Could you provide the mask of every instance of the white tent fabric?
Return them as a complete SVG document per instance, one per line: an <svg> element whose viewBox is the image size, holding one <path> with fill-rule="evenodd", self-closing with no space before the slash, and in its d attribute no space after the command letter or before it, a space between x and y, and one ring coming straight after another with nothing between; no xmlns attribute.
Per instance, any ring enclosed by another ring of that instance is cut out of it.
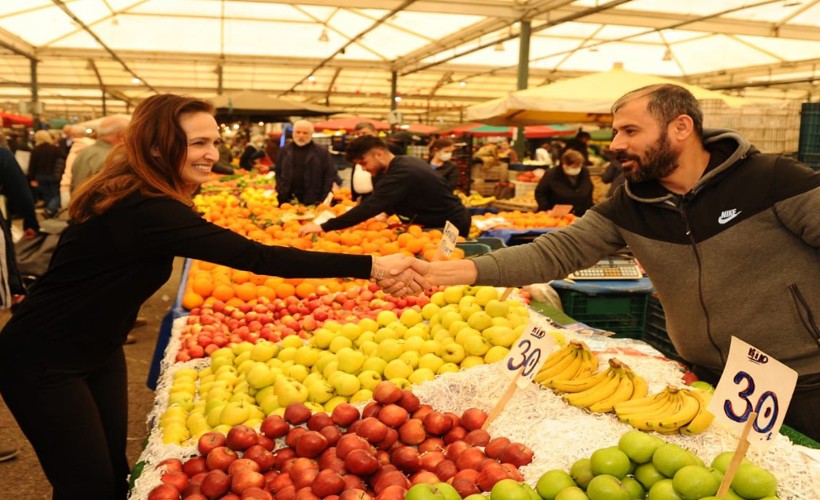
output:
<svg viewBox="0 0 820 500"><path fill-rule="evenodd" d="M497 125L533 125L549 123L603 123L611 121L610 110L613 103L621 96L633 90L650 85L669 83L680 83L669 79L635 73L616 68L608 71L560 81L546 86L514 92L507 96L468 108L465 115L468 120ZM739 107L744 103L744 99L709 90L698 86L683 84L698 100L714 100L721 101L732 107Z"/></svg>
<svg viewBox="0 0 820 500"><path fill-rule="evenodd" d="M157 92L179 92L209 99L220 94L250 91L336 108L349 113L383 119L394 105L407 119L434 123L462 121L464 108L517 90L520 37L526 21L530 29L528 88L604 70L621 61L627 71L661 76L745 96L763 95L805 100L819 97L814 82L820 80L820 0L479 0L36 0L16 1L0 1L0 108L18 112L18 105L33 102L32 75L36 73L37 101L45 105L44 118L61 117L80 120L113 113L126 113L143 98ZM395 73L398 100L391 103L391 79Z"/></svg>

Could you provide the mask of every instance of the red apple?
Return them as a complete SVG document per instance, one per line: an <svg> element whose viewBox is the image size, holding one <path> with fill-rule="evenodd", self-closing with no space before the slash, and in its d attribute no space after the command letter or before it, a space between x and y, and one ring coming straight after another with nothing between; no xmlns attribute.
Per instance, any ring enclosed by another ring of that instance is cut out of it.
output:
<svg viewBox="0 0 820 500"><path fill-rule="evenodd" d="M453 428L449 431L443 436L443 442L446 444L450 444L456 441L463 440L466 436L468 432L463 426L458 426Z"/></svg>
<svg viewBox="0 0 820 500"><path fill-rule="evenodd" d="M523 481L523 476L515 465L508 463L501 463L502 467L506 470L509 477L516 481Z"/></svg>
<svg viewBox="0 0 820 500"><path fill-rule="evenodd" d="M332 463L339 458L336 453L336 447L334 446L329 447L318 457L317 462L320 470L328 467Z"/></svg>
<svg viewBox="0 0 820 500"><path fill-rule="evenodd" d="M158 464L158 467L164 467L164 473L178 472L183 472L182 465L182 460L175 458L170 458L165 460L164 460Z"/></svg>
<svg viewBox="0 0 820 500"><path fill-rule="evenodd" d="M441 462L445 460L445 454L439 451L431 451L420 454L422 468L431 472L435 471L436 466Z"/></svg>
<svg viewBox="0 0 820 500"><path fill-rule="evenodd" d="M354 449L348 453L344 461L346 468L352 473L361 476L367 476L377 471L380 466L375 454L365 449Z"/></svg>
<svg viewBox="0 0 820 500"><path fill-rule="evenodd" d="M427 435L423 422L421 420L413 418L404 423L399 429L399 438L404 444L411 445L418 445L426 439Z"/></svg>
<svg viewBox="0 0 820 500"><path fill-rule="evenodd" d="M391 463L401 470L407 473L413 473L417 471L421 468L421 459L417 449L411 446L401 446L392 451L390 458Z"/></svg>
<svg viewBox="0 0 820 500"><path fill-rule="evenodd" d="M438 463L435 468L434 473L438 476L439 480L445 482L454 476L458 471L457 467L453 461L446 459Z"/></svg>
<svg viewBox="0 0 820 500"><path fill-rule="evenodd" d="M500 461L504 463L509 463L519 467L526 465L532 462L533 455L533 451L521 443L512 443L504 449L500 458Z"/></svg>
<svg viewBox="0 0 820 500"><path fill-rule="evenodd" d="M275 447L275 441L263 434L258 434L258 444L262 446L267 450L272 452Z"/></svg>
<svg viewBox="0 0 820 500"><path fill-rule="evenodd" d="M377 402L385 405L398 402L402 397L402 389L398 387L395 383L388 381L380 381L373 390L373 399Z"/></svg>
<svg viewBox="0 0 820 500"><path fill-rule="evenodd" d="M260 472L264 472L267 471L273 467L275 461L275 457L273 453L267 450L264 446L258 444L248 448L243 454L243 458L252 460L259 465Z"/></svg>
<svg viewBox="0 0 820 500"><path fill-rule="evenodd" d="M503 479L511 479L502 465L496 462L494 462L487 465L478 475L476 482L482 491L489 492L495 484Z"/></svg>
<svg viewBox="0 0 820 500"><path fill-rule="evenodd" d="M488 432L484 430L480 429L476 429L469 432L465 437L464 441L473 446L479 446L483 447L487 445L490 440L490 436Z"/></svg>
<svg viewBox="0 0 820 500"><path fill-rule="evenodd" d="M364 419L370 417L377 417L381 410L383 405L379 403L374 401L369 403L363 408L361 418Z"/></svg>
<svg viewBox="0 0 820 500"><path fill-rule="evenodd" d="M271 492L278 494L279 491L288 486L293 487L293 482L289 474L285 473L281 473L274 479L270 483L266 483L266 485Z"/></svg>
<svg viewBox="0 0 820 500"><path fill-rule="evenodd" d="M433 411L432 406L426 404L422 404L416 411L412 412L412 419L424 420L427 415L428 414Z"/></svg>
<svg viewBox="0 0 820 500"><path fill-rule="evenodd" d="M285 447L287 448L281 448L273 452L274 458L274 462L273 467L281 471L284 465L287 460L295 458L296 454L293 448Z"/></svg>
<svg viewBox="0 0 820 500"><path fill-rule="evenodd" d="M471 495L480 493L480 489L474 480L463 478L454 478L451 484L453 487L462 498L465 498Z"/></svg>
<svg viewBox="0 0 820 500"><path fill-rule="evenodd" d="M347 427L360 418L358 409L352 405L347 403L341 403L334 408L331 414L331 418L334 423L342 427Z"/></svg>
<svg viewBox="0 0 820 500"><path fill-rule="evenodd" d="M336 447L336 455L343 460L346 460L347 455L354 449L361 449L371 451L372 447L366 440L355 434L344 434L339 440Z"/></svg>
<svg viewBox="0 0 820 500"><path fill-rule="evenodd" d="M252 428L248 426L240 424L233 427L228 432L225 445L229 448L236 451L242 451L258 443L258 437L256 431Z"/></svg>
<svg viewBox="0 0 820 500"><path fill-rule="evenodd" d="M291 484L291 485L286 486L276 492L276 500L296 500L296 491L295 486ZM224 500L224 496L223 499L219 500Z"/></svg>
<svg viewBox="0 0 820 500"><path fill-rule="evenodd" d="M334 425L330 425L322 428L319 432L327 439L329 446L335 446L340 438L342 434L339 428Z"/></svg>
<svg viewBox="0 0 820 500"><path fill-rule="evenodd" d="M408 420L408 411L396 404L389 404L384 406L378 414L378 418L386 425L393 428L398 428Z"/></svg>
<svg viewBox="0 0 820 500"><path fill-rule="evenodd" d="M206 457L198 456L200 457L195 457L188 460L182 465L182 471L189 477L193 477L200 473L207 472L211 469L210 468L206 461Z"/></svg>
<svg viewBox="0 0 820 500"><path fill-rule="evenodd" d="M296 444L296 452L298 456L312 458L318 457L328 446L328 441L321 433L314 431L306 431L301 434Z"/></svg>
<svg viewBox="0 0 820 500"><path fill-rule="evenodd" d="M343 478L345 482L345 490L352 489L359 489L367 491L368 488L360 477L354 474L344 474Z"/></svg>
<svg viewBox="0 0 820 500"><path fill-rule="evenodd" d="M170 485L174 487L180 492L184 490L187 485L189 481L189 477L185 473L180 470L175 472L167 472L163 474L160 479L162 483Z"/></svg>
<svg viewBox="0 0 820 500"><path fill-rule="evenodd" d="M397 430L393 428L388 428L387 434L384 439L376 443L377 448L383 450L387 450L394 446L396 442L397 443L399 435Z"/></svg>
<svg viewBox="0 0 820 500"><path fill-rule="evenodd" d="M226 439L222 433L218 432L207 432L200 437L198 441L198 450L201 455L207 456L210 451L217 447L225 445Z"/></svg>
<svg viewBox="0 0 820 500"><path fill-rule="evenodd" d="M301 489L310 486L318 475L318 470L314 469L306 468L308 469L303 469L296 472L292 472L291 474L293 481L294 486L297 492Z"/></svg>
<svg viewBox="0 0 820 500"><path fill-rule="evenodd" d="M374 500L372 496L367 493L364 489L347 489L339 496L338 500Z"/></svg>
<svg viewBox="0 0 820 500"><path fill-rule="evenodd" d="M397 485L392 485L385 488L374 498L377 500L404 500L407 491L407 487L401 485L395 484Z"/></svg>
<svg viewBox="0 0 820 500"><path fill-rule="evenodd" d="M252 487L248 488L242 493L241 500L273 500L273 496L267 490L266 492L263 488Z"/></svg>
<svg viewBox="0 0 820 500"><path fill-rule="evenodd" d="M200 492L208 498L218 498L220 497L229 491L231 483L231 477L221 470L215 470L208 473L203 480L200 486Z"/></svg>
<svg viewBox="0 0 820 500"><path fill-rule="evenodd" d="M214 448L206 458L206 463L209 470L217 470L227 471L229 466L238 458L237 453L225 446Z"/></svg>
<svg viewBox="0 0 820 500"><path fill-rule="evenodd" d="M404 389L402 392L402 396L399 400L397 404L403 408L409 413L411 414L417 411L420 406L420 402L417 396L413 392L408 389Z"/></svg>
<svg viewBox="0 0 820 500"><path fill-rule="evenodd" d="M485 447L485 454L490 458L496 459L496 460L500 459L503 452L506 447L511 443L509 439L505 437L497 437L490 440Z"/></svg>
<svg viewBox="0 0 820 500"><path fill-rule="evenodd" d="M148 496L148 500L178 500L180 496L180 492L174 487L167 484L163 484L151 490Z"/></svg>
<svg viewBox="0 0 820 500"><path fill-rule="evenodd" d="M290 429L290 425L280 415L270 415L262 421L260 428L261 432L266 436L272 439L276 439L286 435Z"/></svg>
<svg viewBox="0 0 820 500"><path fill-rule="evenodd" d="M423 483L434 484L440 482L440 480L436 474L432 472L426 470L422 470L412 475L411 480L412 485Z"/></svg>
<svg viewBox="0 0 820 500"><path fill-rule="evenodd" d="M249 470L256 472L261 472L258 464L252 460L243 457L238 459L231 463L227 471L228 475L232 476L236 476L240 471Z"/></svg>
<svg viewBox="0 0 820 500"><path fill-rule="evenodd" d="M318 497L323 498L330 495L338 495L343 491L345 484L344 480L340 474L332 470L326 469L320 471L311 486L312 490Z"/></svg>
<svg viewBox="0 0 820 500"><path fill-rule="evenodd" d="M481 449L473 447L470 447L462 452L455 460L456 465L459 470L470 469L475 469L486 457Z"/></svg>
<svg viewBox="0 0 820 500"><path fill-rule="evenodd" d="M363 419L362 423L357 430L357 434L373 444L377 443L382 440L387 436L388 427L380 420L374 417L368 417Z"/></svg>
<svg viewBox="0 0 820 500"><path fill-rule="evenodd" d="M302 434L307 433L307 429L303 427L293 427L288 433L285 437L285 443L290 447L295 449L298 442Z"/></svg>
<svg viewBox="0 0 820 500"><path fill-rule="evenodd" d="M423 421L425 430L430 434L438 436L442 436L448 432L453 426L453 421L449 416L436 411L432 411L426 415Z"/></svg>
<svg viewBox="0 0 820 500"><path fill-rule="evenodd" d="M456 441L449 444L445 447L445 452L446 458L454 462L455 462L462 452L471 447L465 441Z"/></svg>
<svg viewBox="0 0 820 500"><path fill-rule="evenodd" d="M378 495L388 487L393 486L399 486L405 489L408 489L410 485L409 479L400 471L391 471L380 476L373 486L374 491Z"/></svg>
<svg viewBox="0 0 820 500"><path fill-rule="evenodd" d="M441 438L432 436L434 437L429 437L424 441L418 445L419 452L438 451L444 451L445 446L444 442Z"/></svg>
<svg viewBox="0 0 820 500"><path fill-rule="evenodd" d="M292 425L298 425L307 421L311 415L310 409L304 404L299 402L295 402L288 405L284 413L284 419Z"/></svg>
<svg viewBox="0 0 820 500"><path fill-rule="evenodd" d="M309 486L296 490L296 500L323 500L315 494L310 486Z"/></svg>
<svg viewBox="0 0 820 500"><path fill-rule="evenodd" d="M477 408L469 408L463 412L461 419L461 425L469 431L480 429L484 424L487 418L487 414L483 411Z"/></svg>
<svg viewBox="0 0 820 500"><path fill-rule="evenodd" d="M312 415L311 415L306 424L309 430L318 431L327 426L332 426L334 423L331 417L326 413L318 412Z"/></svg>

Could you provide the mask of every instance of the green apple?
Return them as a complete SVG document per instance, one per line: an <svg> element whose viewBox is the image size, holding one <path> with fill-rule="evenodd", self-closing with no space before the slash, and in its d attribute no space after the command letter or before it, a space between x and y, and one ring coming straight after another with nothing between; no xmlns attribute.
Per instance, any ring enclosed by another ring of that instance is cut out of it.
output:
<svg viewBox="0 0 820 500"><path fill-rule="evenodd" d="M211 353L212 367L214 361L220 359L225 358L233 360L236 355L231 348L227 347L222 347Z"/></svg>
<svg viewBox="0 0 820 500"><path fill-rule="evenodd" d="M304 380L301 381L305 387L309 388L313 383L321 381L325 381L325 380L322 374L318 372L311 372L306 376Z"/></svg>
<svg viewBox="0 0 820 500"><path fill-rule="evenodd" d="M181 392L177 392L179 393L170 394L168 398L168 406L175 406L179 407L183 409L187 412L193 409L194 403L194 399L193 394Z"/></svg>
<svg viewBox="0 0 820 500"><path fill-rule="evenodd" d="M163 429L162 439L164 444L175 444L180 445L190 438L190 432L186 424L182 423L174 423Z"/></svg>
<svg viewBox="0 0 820 500"><path fill-rule="evenodd" d="M469 356L484 356L489 350L491 346L481 335L474 335L467 338L464 344L465 350Z"/></svg>
<svg viewBox="0 0 820 500"><path fill-rule="evenodd" d="M221 424L221 414L224 409L228 403L221 403L223 404L216 405L208 411L206 417L206 421L209 426L213 428Z"/></svg>
<svg viewBox="0 0 820 500"><path fill-rule="evenodd" d="M229 402L223 408L219 418L221 424L229 425L232 426L242 424L249 416L249 412L247 404L244 402Z"/></svg>
<svg viewBox="0 0 820 500"><path fill-rule="evenodd" d="M400 359L394 359L389 361L385 367L383 374L385 379L389 380L398 378L402 378L406 379L414 370L406 363Z"/></svg>
<svg viewBox="0 0 820 500"><path fill-rule="evenodd" d="M377 323L381 326L386 326L399 320L397 316L396 313L390 310L381 310L377 315L376 319Z"/></svg>
<svg viewBox="0 0 820 500"><path fill-rule="evenodd" d="M337 352L336 355L338 365L337 366L338 370L351 374L356 374L360 371L365 360L365 356L361 351L355 350L349 347L344 347Z"/></svg>
<svg viewBox="0 0 820 500"><path fill-rule="evenodd" d="M504 360L507 356L509 354L510 350L506 347L496 345L491 347L484 356L484 361L488 364L498 362Z"/></svg>
<svg viewBox="0 0 820 500"><path fill-rule="evenodd" d="M342 328L342 324L337 321L333 320L327 320L322 326L322 327L327 329L334 333L334 334L338 333L341 329Z"/></svg>
<svg viewBox="0 0 820 500"><path fill-rule="evenodd" d="M292 347L296 348L300 347L304 344L304 340L300 337L296 335L290 335L284 337L280 342L282 348Z"/></svg>
<svg viewBox="0 0 820 500"><path fill-rule="evenodd" d="M319 358L313 366L311 371L315 372L322 373L330 362L337 362L336 355L328 351L323 351Z"/></svg>
<svg viewBox="0 0 820 500"><path fill-rule="evenodd" d="M513 325L512 321L506 317L493 317L492 320L492 325L495 326L502 326L510 328L512 328L516 325Z"/></svg>
<svg viewBox="0 0 820 500"><path fill-rule="evenodd" d="M668 478L672 478L678 470L687 465L698 465L698 458L692 453L676 444L670 443L665 443L657 448L652 457L652 463L658 471Z"/></svg>
<svg viewBox="0 0 820 500"><path fill-rule="evenodd" d="M399 357L400 360L405 362L410 368L414 369L418 367L420 357L417 351L404 351Z"/></svg>
<svg viewBox="0 0 820 500"><path fill-rule="evenodd" d="M241 343L232 344L232 350L234 355L237 356L245 352L248 352L252 349L254 344L247 342L239 342Z"/></svg>
<svg viewBox="0 0 820 500"><path fill-rule="evenodd" d="M479 331L483 331L484 329L489 328L492 324L492 319L490 315L483 311L479 310L479 311L473 313L467 317L467 322L470 327L475 329Z"/></svg>
<svg viewBox="0 0 820 500"><path fill-rule="evenodd" d="M486 364L481 356L470 355L465 357L463 361L461 362L460 367L464 369L482 365Z"/></svg>
<svg viewBox="0 0 820 500"><path fill-rule="evenodd" d="M352 340L344 336L338 335L334 337L329 346L329 351L333 353L338 353L341 349L346 348L352 348L353 344Z"/></svg>
<svg viewBox="0 0 820 500"><path fill-rule="evenodd" d="M531 500L530 493L522 487L522 484L512 479L503 479L499 481L492 487L490 495L490 500Z"/></svg>
<svg viewBox="0 0 820 500"><path fill-rule="evenodd" d="M285 407L294 402L304 402L307 400L308 392L307 388L299 382L288 377L279 376L274 384L274 385L278 400L280 406Z"/></svg>
<svg viewBox="0 0 820 500"><path fill-rule="evenodd" d="M590 464L591 470L594 475L611 475L619 480L626 476L630 468L630 460L628 456L617 447L606 447L594 451L590 458Z"/></svg>
<svg viewBox="0 0 820 500"><path fill-rule="evenodd" d="M445 302L449 304L458 304L464 295L465 287L460 285L458 286L451 286L447 288L443 291L444 297Z"/></svg>
<svg viewBox="0 0 820 500"><path fill-rule="evenodd" d="M418 363L418 368L425 368L430 370L434 373L436 373L440 367L444 364L444 360L440 357L432 352L429 352L420 356Z"/></svg>
<svg viewBox="0 0 820 500"><path fill-rule="evenodd" d="M421 350L425 342L424 338L420 336L411 336L406 339L403 348L404 352L412 351L413 352L420 353ZM409 334L412 330L412 327L408 332Z"/></svg>
<svg viewBox="0 0 820 500"><path fill-rule="evenodd" d="M517 339L518 337L512 328L501 326L491 326L482 332L482 336L492 344L496 346L511 347Z"/></svg>
<svg viewBox="0 0 820 500"><path fill-rule="evenodd" d="M635 478L640 482L642 486L648 490L657 482L666 478L664 475L659 472L651 462L646 462L648 463L638 465L633 473Z"/></svg>
<svg viewBox="0 0 820 500"><path fill-rule="evenodd" d="M289 369L286 375L300 382L303 382L309 374L310 372L308 367L300 364L295 364L289 368Z"/></svg>
<svg viewBox="0 0 820 500"><path fill-rule="evenodd" d="M592 478L587 487L586 493L590 500L630 500L630 495L626 488L624 488L619 478L608 474L600 474Z"/></svg>
<svg viewBox="0 0 820 500"><path fill-rule="evenodd" d="M443 346L443 352L441 356L443 360L447 363L453 363L458 364L462 362L466 356L466 352L464 347L460 344L456 342L451 342Z"/></svg>
<svg viewBox="0 0 820 500"><path fill-rule="evenodd" d="M697 500L703 497L712 496L716 494L721 483L723 474L715 469L697 465L691 465L683 467L676 472L673 478L673 486L675 491L685 500Z"/></svg>
<svg viewBox="0 0 820 500"><path fill-rule="evenodd" d="M340 330L339 334L353 341L357 339L361 335L363 331L359 324L355 323L345 323Z"/></svg>
<svg viewBox="0 0 820 500"><path fill-rule="evenodd" d="M313 335L310 340L309 343L319 349L327 349L335 335L333 332L328 329L323 327L324 328L319 328L313 332Z"/></svg>
<svg viewBox="0 0 820 500"><path fill-rule="evenodd" d="M637 480L630 476L627 476L621 480L622 486L626 489L629 494L630 500L643 500L646 495L646 491L642 485Z"/></svg>
<svg viewBox="0 0 820 500"><path fill-rule="evenodd" d="M430 303L434 304L440 307L444 306L448 303L446 299L443 291L439 291L432 294L430 298L431 299Z"/></svg>
<svg viewBox="0 0 820 500"><path fill-rule="evenodd" d="M574 487L569 487L562 490L555 496L554 500L588 500L588 497L584 491L584 490L576 486Z"/></svg>
<svg viewBox="0 0 820 500"><path fill-rule="evenodd" d="M257 361L251 369L247 371L245 378L250 386L257 389L272 385L276 380L276 374L263 362Z"/></svg>
<svg viewBox="0 0 820 500"><path fill-rule="evenodd" d="M681 496L674 490L672 479L663 479L655 483L648 491L647 500L683 500Z"/></svg>
<svg viewBox="0 0 820 500"><path fill-rule="evenodd" d="M355 375L338 370L332 374L328 381L338 395L347 397L351 396L361 389L361 385L356 375Z"/></svg>
<svg viewBox="0 0 820 500"><path fill-rule="evenodd" d="M640 464L650 462L656 449L664 444L664 440L657 436L648 434L638 430L630 430L620 437L618 444L618 448L626 454L633 463Z"/></svg>
<svg viewBox="0 0 820 500"><path fill-rule="evenodd" d="M368 389L361 389L348 399L351 404L371 401L373 398L373 392Z"/></svg>
<svg viewBox="0 0 820 500"><path fill-rule="evenodd" d="M281 349L276 358L284 362L289 361L293 361L297 352L297 348L293 347L287 347L282 349Z"/></svg>
<svg viewBox="0 0 820 500"><path fill-rule="evenodd" d="M373 370L364 370L359 373L358 378L362 388L366 389L373 390L377 384L383 380L381 373Z"/></svg>
<svg viewBox="0 0 820 500"><path fill-rule="evenodd" d="M400 319L401 323L408 327L408 328L421 323L424 319L420 313L420 312L410 308L406 308L401 314Z"/></svg>
<svg viewBox="0 0 820 500"><path fill-rule="evenodd" d="M308 386L308 401L323 404L333 398L336 394L335 390L326 380L320 380Z"/></svg>
<svg viewBox="0 0 820 500"><path fill-rule="evenodd" d="M384 369L388 361L384 360L382 357L368 357L363 364L362 368L362 372L369 371L373 371L379 374L379 375L383 374Z"/></svg>
<svg viewBox="0 0 820 500"><path fill-rule="evenodd" d="M319 358L321 350L307 344L298 348L294 358L295 363L308 367L312 367Z"/></svg>
<svg viewBox="0 0 820 500"><path fill-rule="evenodd" d="M575 483L566 471L559 469L552 469L542 474L538 480L536 486L536 490L541 497L546 500L553 500L558 493L565 488L575 486Z"/></svg>
<svg viewBox="0 0 820 500"><path fill-rule="evenodd" d="M440 306L432 302L430 302L421 308L421 314L424 320L429 320L436 314L440 311Z"/></svg>
<svg viewBox="0 0 820 500"><path fill-rule="evenodd" d="M466 326L455 332L455 341L461 345L465 345L468 339L474 337L481 337L481 332L475 329L465 325Z"/></svg>
<svg viewBox="0 0 820 500"><path fill-rule="evenodd" d="M278 353L279 347L278 345L260 338L250 351L250 358L255 361L266 361L274 357Z"/></svg>
<svg viewBox="0 0 820 500"><path fill-rule="evenodd" d="M443 352L443 347L441 343L435 340L431 339L432 340L425 340L419 350L419 354L423 356L424 355L430 353L440 356Z"/></svg>
<svg viewBox="0 0 820 500"><path fill-rule="evenodd" d="M480 313L485 314L479 305L472 302L471 304L463 306L459 306L460 308L459 312L462 318L462 320L467 321L473 316Z"/></svg>
<svg viewBox="0 0 820 500"><path fill-rule="evenodd" d="M449 331L451 326L454 322L463 322L463 319L460 313L455 311L450 311L452 312L447 312L442 315L439 323L443 327Z"/></svg>
<svg viewBox="0 0 820 500"><path fill-rule="evenodd" d="M494 318L498 317L502 318L506 318L510 311L510 308L506 301L502 302L496 299L491 299L484 304L484 311L489 315Z"/></svg>
<svg viewBox="0 0 820 500"><path fill-rule="evenodd" d="M386 339L378 345L377 353L378 357L388 362L396 359L403 353L403 344L400 344L398 340L394 339Z"/></svg>
<svg viewBox="0 0 820 500"><path fill-rule="evenodd" d="M441 374L453 372L458 372L460 371L460 367L456 364L451 362L447 362L442 365L437 372L437 374Z"/></svg>
<svg viewBox="0 0 820 500"><path fill-rule="evenodd" d="M734 491L739 495L746 498L759 498L776 496L777 484L777 478L770 472L752 464L741 464L737 470L736 474L732 481L731 486Z"/></svg>
<svg viewBox="0 0 820 500"><path fill-rule="evenodd" d="M332 374L338 371L338 361L334 359L325 365L322 373L325 379L329 380Z"/></svg>
<svg viewBox="0 0 820 500"><path fill-rule="evenodd" d="M409 375L408 380L414 385L418 385L426 381L435 380L435 372L427 368L418 368Z"/></svg>
<svg viewBox="0 0 820 500"><path fill-rule="evenodd" d="M196 369L190 368L181 368L173 373L173 379L174 383L185 380L185 381L192 382L196 381L199 377L199 374Z"/></svg>
<svg viewBox="0 0 820 500"><path fill-rule="evenodd" d="M370 332L376 332L380 326L376 320L369 318L362 318L358 324L363 333Z"/></svg>
<svg viewBox="0 0 820 500"><path fill-rule="evenodd" d="M570 475L577 485L583 489L585 489L594 476L591 470L591 462L589 458L582 458L573 463L570 469Z"/></svg>
<svg viewBox="0 0 820 500"><path fill-rule="evenodd" d="M440 482L438 483L419 483L412 486L404 495L405 500L461 500L460 494L448 483Z"/></svg>
<svg viewBox="0 0 820 500"><path fill-rule="evenodd" d="M494 300L498 300L499 296L498 291L494 287L484 286L479 286L475 293L475 301L479 306L485 307L490 301Z"/></svg>
<svg viewBox="0 0 820 500"><path fill-rule="evenodd" d="M374 341L369 340L363 342L359 345L359 349L366 357L373 357L377 355L378 349L378 344Z"/></svg>

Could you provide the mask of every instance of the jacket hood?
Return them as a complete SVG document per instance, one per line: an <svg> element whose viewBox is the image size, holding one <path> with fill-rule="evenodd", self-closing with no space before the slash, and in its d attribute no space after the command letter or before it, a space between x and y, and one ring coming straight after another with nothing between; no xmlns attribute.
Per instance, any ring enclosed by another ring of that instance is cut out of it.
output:
<svg viewBox="0 0 820 500"><path fill-rule="evenodd" d="M710 161L706 171L691 190L691 194L696 194L703 186L707 184L748 155L758 151L742 135L735 131L727 129L704 129L704 145L710 154ZM663 188L657 180L653 180L637 183L626 180L624 187L625 191L630 198L643 203L660 203L673 199L676 195Z"/></svg>

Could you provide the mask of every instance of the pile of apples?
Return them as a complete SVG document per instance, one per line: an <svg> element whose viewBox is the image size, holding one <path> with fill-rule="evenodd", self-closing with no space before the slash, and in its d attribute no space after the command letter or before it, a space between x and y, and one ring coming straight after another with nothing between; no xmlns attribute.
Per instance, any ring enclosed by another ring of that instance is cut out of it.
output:
<svg viewBox="0 0 820 500"><path fill-rule="evenodd" d="M488 414L472 407L460 415L440 412L422 404L412 392L389 382L382 382L374 390L374 400L360 412L353 404L338 404L331 413L313 413L302 403L289 404L283 416L271 415L262 422L259 433L245 425L233 426L226 436L217 432L206 433L198 439L199 455L184 461L170 458L158 465L165 468L160 482L148 495L149 500L263 499L400 500L413 485L448 483L461 497L491 491L495 484L506 479L522 481L518 468L532 462L533 452L526 446L503 437L492 438L483 428Z"/></svg>
<svg viewBox="0 0 820 500"><path fill-rule="evenodd" d="M374 319L380 311L387 310L395 311L399 314L409 308L419 311L431 300L427 295L396 298L382 292L375 283L360 287L352 287L341 292L315 293L301 299L295 296L271 299L260 298L255 305L245 304L238 306L227 305L221 301L215 301L210 305L192 309L181 334L182 344L176 356L178 362L202 358L231 343L248 342L254 343L260 339L277 342L286 337L295 335L306 339L327 321L356 322L364 318Z"/></svg>
<svg viewBox="0 0 820 500"><path fill-rule="evenodd" d="M685 500L714 499L734 452L724 452L715 457L708 467L697 455L675 444L666 442L658 436L634 430L623 435L616 446L598 449L588 458L581 458L573 464L568 472L558 469L547 471L540 478L536 486L537 493L545 500L626 500L635 499L662 500ZM776 500L777 481L774 475L744 459L733 479L726 500L761 499Z"/></svg>

